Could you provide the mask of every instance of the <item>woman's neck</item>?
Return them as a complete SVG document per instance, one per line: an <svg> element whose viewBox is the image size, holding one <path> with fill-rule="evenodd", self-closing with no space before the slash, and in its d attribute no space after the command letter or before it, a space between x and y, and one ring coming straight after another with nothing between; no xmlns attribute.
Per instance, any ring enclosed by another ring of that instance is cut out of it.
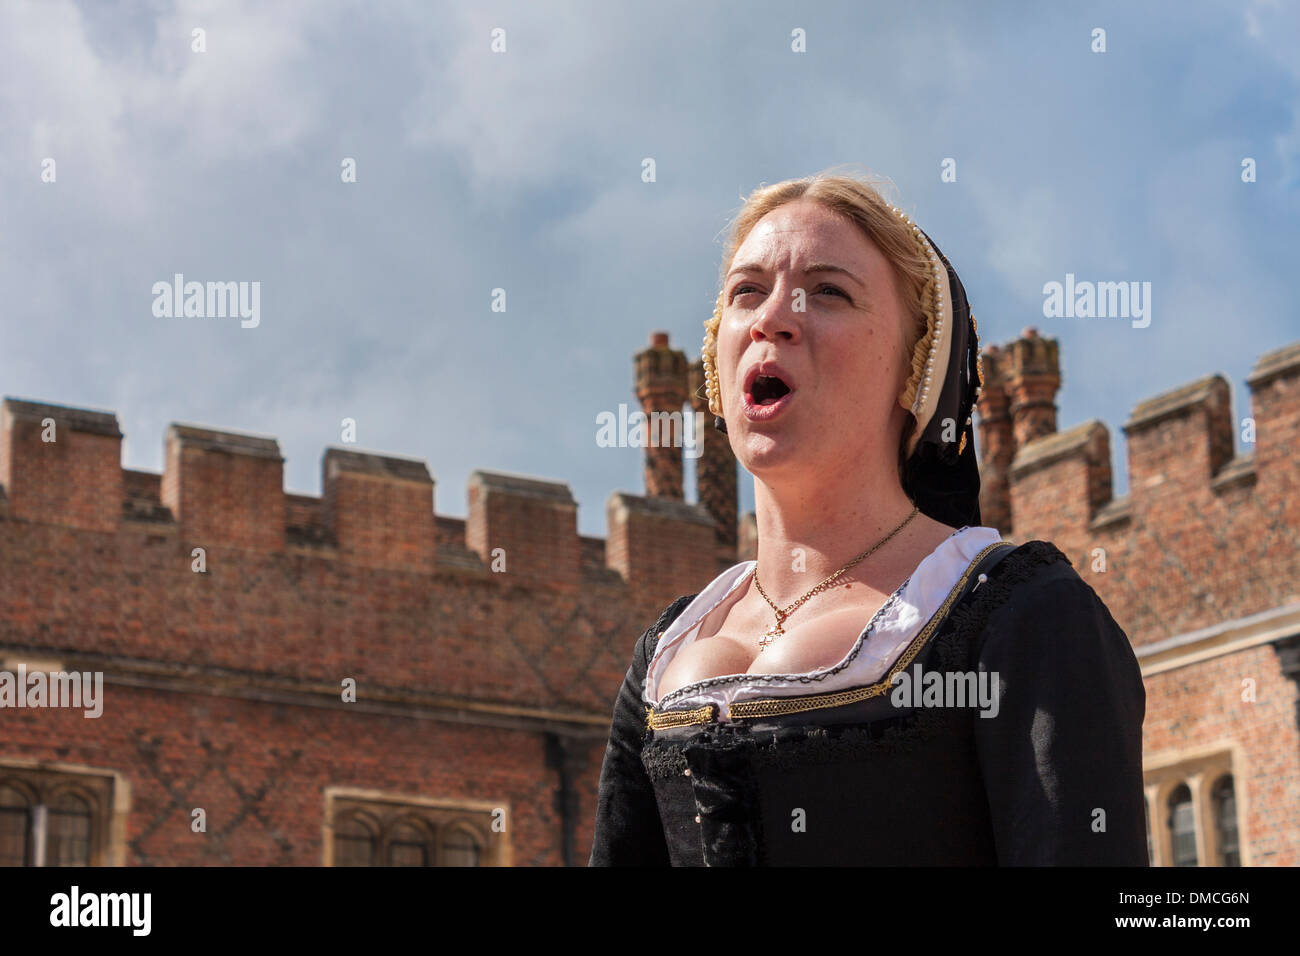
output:
<svg viewBox="0 0 1300 956"><path fill-rule="evenodd" d="M784 484L777 486L755 480L755 506L758 536L757 565L765 591L782 607L794 601L900 526L914 508L897 480L890 481L887 475L871 482L860 474L848 476L837 484L818 475L798 486ZM886 543L847 573L863 572L874 564L890 565L914 549L917 542L928 542L947 527L918 512Z"/></svg>

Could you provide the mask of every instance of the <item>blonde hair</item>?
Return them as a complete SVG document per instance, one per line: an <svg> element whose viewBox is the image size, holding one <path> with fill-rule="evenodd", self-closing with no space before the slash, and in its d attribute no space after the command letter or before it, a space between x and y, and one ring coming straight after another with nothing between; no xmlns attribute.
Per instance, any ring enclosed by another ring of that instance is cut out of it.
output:
<svg viewBox="0 0 1300 956"><path fill-rule="evenodd" d="M900 446L900 465L917 420L914 411L931 350L940 304L930 246L920 237L911 221L883 198L878 188L889 182L869 175L854 176L826 170L811 176L758 187L744 202L732 225L719 274L719 291L712 317L706 321L702 355L705 388L710 412L722 416L720 385L717 370L717 334L724 306L725 279L740 246L756 224L771 211L799 199L812 200L852 221L889 261L904 310L904 345L911 358L912 370L901 398L909 409L909 421L904 428Z"/></svg>

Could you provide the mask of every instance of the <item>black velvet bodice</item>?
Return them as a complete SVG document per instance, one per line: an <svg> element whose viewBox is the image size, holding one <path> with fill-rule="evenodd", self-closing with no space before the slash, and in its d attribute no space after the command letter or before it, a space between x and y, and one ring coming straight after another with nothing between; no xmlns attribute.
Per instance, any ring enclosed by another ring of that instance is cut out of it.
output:
<svg viewBox="0 0 1300 956"><path fill-rule="evenodd" d="M1141 730L1146 696L1132 646L1095 593L1054 546L1037 540L1020 546L993 568L985 583L950 608L914 661L926 671L997 672L1001 691L997 716L981 717L978 707L900 707L887 695L800 713L651 728L639 695L657 638L694 596L680 597L640 639L616 705L600 783L591 865L995 865L1074 864L1147 865L1141 765Z"/></svg>

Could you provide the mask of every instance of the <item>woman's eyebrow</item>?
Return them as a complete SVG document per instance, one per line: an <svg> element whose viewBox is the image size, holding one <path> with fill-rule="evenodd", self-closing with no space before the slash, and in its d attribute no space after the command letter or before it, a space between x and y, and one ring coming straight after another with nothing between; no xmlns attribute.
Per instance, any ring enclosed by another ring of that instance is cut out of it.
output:
<svg viewBox="0 0 1300 956"><path fill-rule="evenodd" d="M848 270L842 267L827 263L811 263L803 270L805 275L810 275L816 273L830 272L842 274L846 276L861 287L865 287L861 280ZM752 262L735 266L727 275L728 280L737 272L763 272L766 268L760 263Z"/></svg>
<svg viewBox="0 0 1300 956"><path fill-rule="evenodd" d="M810 274L822 272L831 272L843 274L860 286L865 287L863 282L850 271L842 267L826 263L814 263L805 268L805 274Z"/></svg>

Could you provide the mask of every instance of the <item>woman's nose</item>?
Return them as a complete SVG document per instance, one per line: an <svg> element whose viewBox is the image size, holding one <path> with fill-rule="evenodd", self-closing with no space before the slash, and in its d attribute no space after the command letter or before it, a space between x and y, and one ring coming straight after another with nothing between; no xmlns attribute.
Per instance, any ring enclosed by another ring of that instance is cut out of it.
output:
<svg viewBox="0 0 1300 956"><path fill-rule="evenodd" d="M769 339L783 336L788 339L797 339L804 313L797 312L795 308L796 302L802 300L804 296L796 296L797 290L779 284L758 311L751 327L751 336L757 340L765 338Z"/></svg>

